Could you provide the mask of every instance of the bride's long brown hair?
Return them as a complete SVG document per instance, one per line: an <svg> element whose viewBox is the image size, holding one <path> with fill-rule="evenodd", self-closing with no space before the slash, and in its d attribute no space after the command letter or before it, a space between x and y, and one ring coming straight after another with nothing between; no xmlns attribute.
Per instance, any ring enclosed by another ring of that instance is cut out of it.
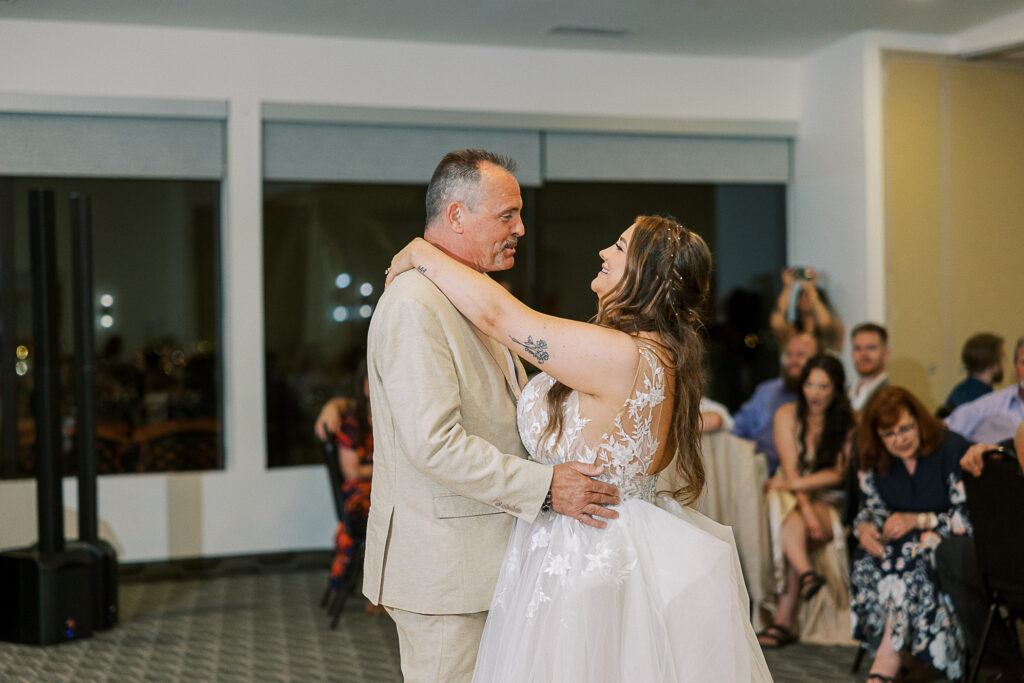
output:
<svg viewBox="0 0 1024 683"><path fill-rule="evenodd" d="M702 458L699 405L703 383L701 324L700 314L708 296L711 268L711 255L704 240L669 216L638 216L627 252L624 274L614 288L600 299L598 313L590 322L635 336L642 332L653 333L670 366L670 379L673 383L674 407L666 447L676 449L675 462L683 485L673 496L683 504L695 502L705 486L705 472ZM552 435L560 435L563 428L562 405L572 389L558 381L547 395L550 419L541 441Z"/></svg>

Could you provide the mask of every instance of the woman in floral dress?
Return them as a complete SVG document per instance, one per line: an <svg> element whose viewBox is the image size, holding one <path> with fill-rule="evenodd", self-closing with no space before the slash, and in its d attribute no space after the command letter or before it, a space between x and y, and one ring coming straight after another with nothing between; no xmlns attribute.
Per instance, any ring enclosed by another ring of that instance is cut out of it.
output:
<svg viewBox="0 0 1024 683"><path fill-rule="evenodd" d="M938 589L934 567L934 547L945 537L970 533L959 461L969 444L962 436L946 430L911 393L901 387L889 386L879 391L866 406L858 437L863 470L859 473L862 502L853 527L859 543L851 575L851 603L854 637L877 652L867 680L888 683L912 657L943 671L949 679L958 679L963 675L964 653L961 630L948 597Z"/></svg>

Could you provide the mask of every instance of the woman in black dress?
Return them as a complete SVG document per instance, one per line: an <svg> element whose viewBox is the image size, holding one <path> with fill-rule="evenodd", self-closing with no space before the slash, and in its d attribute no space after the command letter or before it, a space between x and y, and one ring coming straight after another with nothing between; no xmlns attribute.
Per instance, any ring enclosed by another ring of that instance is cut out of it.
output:
<svg viewBox="0 0 1024 683"><path fill-rule="evenodd" d="M889 682L912 656L944 672L949 679L958 679L963 675L964 653L961 631L948 597L939 590L934 569L934 549L943 537L971 533L959 461L970 444L959 435L947 430L906 388L891 386L881 389L866 406L857 438L863 468L859 474L862 502L853 527L859 543L851 575L851 605L855 638L877 652L867 681Z"/></svg>

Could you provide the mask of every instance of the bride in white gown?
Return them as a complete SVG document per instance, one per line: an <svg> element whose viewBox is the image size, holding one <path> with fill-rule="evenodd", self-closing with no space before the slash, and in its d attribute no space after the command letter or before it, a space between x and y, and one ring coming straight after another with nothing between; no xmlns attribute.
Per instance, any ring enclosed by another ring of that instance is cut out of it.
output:
<svg viewBox="0 0 1024 683"><path fill-rule="evenodd" d="M701 343L696 329L699 309L708 292L711 258L704 240L669 218L641 215L610 248L601 251L602 269L591 286L599 298L599 311L592 324L569 321L532 311L487 277L464 266L423 240L415 240L393 259L390 277L414 267L433 281L473 324L543 370L524 388L518 404L518 431L533 460L552 465L574 461L604 465L600 479L619 487L618 517L595 528L556 510L542 511L533 523L516 522L500 572L477 659L474 681L540 682L545 681L771 681L749 620L747 597L730 531L678 504L694 502L704 486L699 427ZM687 485L672 498L654 498L657 473L674 461ZM584 513L600 519L603 508L591 505Z"/></svg>

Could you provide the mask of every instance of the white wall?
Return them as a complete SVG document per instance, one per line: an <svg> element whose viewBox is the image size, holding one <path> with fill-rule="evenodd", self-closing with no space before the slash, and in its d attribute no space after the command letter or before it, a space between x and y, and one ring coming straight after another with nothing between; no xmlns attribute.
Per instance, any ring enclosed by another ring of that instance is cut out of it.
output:
<svg viewBox="0 0 1024 683"><path fill-rule="evenodd" d="M222 472L104 476L99 485L101 524L127 561L321 547L330 545L334 515L322 467L302 467L267 471L263 390L260 105L265 102L400 109L415 119L416 110L479 112L507 117L548 115L625 121L664 120L699 128L710 122L739 129L796 123L799 110L799 64L792 61L680 57L570 51L534 50L315 38L251 33L11 21L0 21L0 112L12 102L45 101L56 112L74 110L83 98L102 109L102 98L153 98L179 104L181 100L215 100L228 102L227 175L223 188L223 239L226 469ZM23 545L35 539L34 483L0 482L0 547ZM75 507L74 484L65 482L66 506Z"/></svg>
<svg viewBox="0 0 1024 683"><path fill-rule="evenodd" d="M803 60L801 114L794 150L794 173L790 187L788 245L790 263L813 266L825 272L825 285L836 308L842 312L848 328L863 320L885 321L882 135L882 110L881 53L884 48L945 52L949 41L911 36L861 32L825 48Z"/></svg>
<svg viewBox="0 0 1024 683"><path fill-rule="evenodd" d="M788 254L790 264L812 265L825 272L825 286L836 308L841 311L848 331L856 324L869 319L885 324L885 226L884 222L883 111L882 52L888 50L955 54L968 45L975 53L1007 44L1024 42L1024 12L1003 23L997 22L958 36L946 38L908 34L869 32L852 35L815 53L803 61L801 79L801 110L793 157L794 169L789 191ZM848 353L842 358L849 364Z"/></svg>

